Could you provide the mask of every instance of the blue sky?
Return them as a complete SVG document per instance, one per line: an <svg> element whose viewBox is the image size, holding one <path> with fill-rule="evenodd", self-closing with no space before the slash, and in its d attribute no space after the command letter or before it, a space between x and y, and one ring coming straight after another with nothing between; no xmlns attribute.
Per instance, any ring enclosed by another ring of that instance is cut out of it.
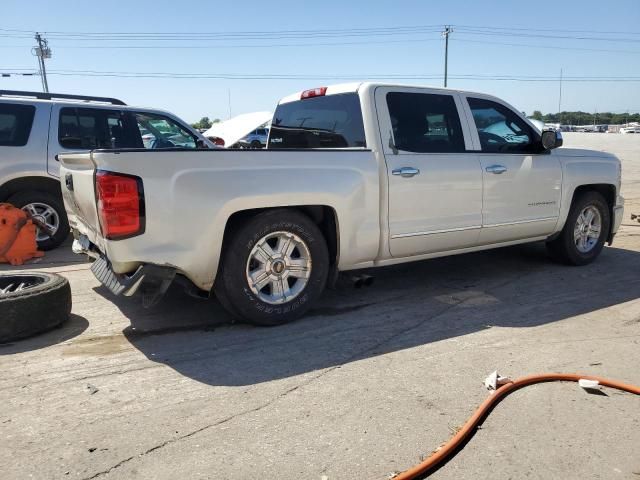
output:
<svg viewBox="0 0 640 480"><path fill-rule="evenodd" d="M232 2L119 1L103 2L69 1L64 2L3 0L0 22L0 45L0 70L35 69L38 63L29 50L34 42L28 38L15 38L10 30L54 32L223 32L267 32L381 28L389 28L386 35L280 39L153 41L105 41L82 38L73 40L49 37L53 56L48 62L50 91L118 97L131 104L167 109L192 122L203 116L227 118L229 91L233 115L251 111L272 109L279 98L295 91L344 81L326 76L366 78L375 74L381 80L390 75L426 76L442 74L444 42L436 30L443 24L453 24L454 32L450 38L449 75L556 77L562 67L565 77L603 76L640 78L640 0L528 2L504 1L339 1L299 2L288 1ZM640 80L633 81L563 82L562 110L609 111L640 111ZM500 96L528 114L535 108L554 113L558 107L558 81L530 82L450 78L449 87L486 92ZM73 70L93 71L265 75L299 75L309 78L272 80L85 77L52 73ZM41 90L38 77L0 78L0 89ZM472 26L531 30L509 30L500 35L484 30L468 31ZM400 34L394 27L435 26L416 33ZM410 79L401 83L441 85L442 79ZM599 37L599 41L558 37L565 37ZM128 48L85 48L118 45ZM157 47L150 49L131 48L145 45ZM176 46L201 48L167 48Z"/></svg>

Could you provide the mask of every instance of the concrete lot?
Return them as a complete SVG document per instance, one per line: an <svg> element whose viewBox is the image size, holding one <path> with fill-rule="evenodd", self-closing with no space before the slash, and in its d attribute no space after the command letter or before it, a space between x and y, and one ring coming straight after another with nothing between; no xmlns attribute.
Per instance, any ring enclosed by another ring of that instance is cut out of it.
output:
<svg viewBox="0 0 640 480"><path fill-rule="evenodd" d="M112 478L313 479L381 479L415 464L450 437L487 395L481 380L494 369L513 377L548 371L591 373L640 385L640 223L630 221L630 213L640 213L640 135L565 134L565 145L596 148L617 153L623 160L624 194L627 199L624 224L613 246L606 248L597 263L578 269L551 264L540 244L422 262L375 271L376 283L366 290L343 289L327 292L318 308L297 324L268 329L232 324L215 301L196 301L176 289L157 307L144 311L135 299L113 298L67 249L50 253L42 264L27 267L60 272L70 279L74 296L73 317L63 328L0 348L0 462L2 479ZM534 385L507 398L460 453L431 478L640 478L640 398L610 390L604 395L588 395L574 384Z"/></svg>

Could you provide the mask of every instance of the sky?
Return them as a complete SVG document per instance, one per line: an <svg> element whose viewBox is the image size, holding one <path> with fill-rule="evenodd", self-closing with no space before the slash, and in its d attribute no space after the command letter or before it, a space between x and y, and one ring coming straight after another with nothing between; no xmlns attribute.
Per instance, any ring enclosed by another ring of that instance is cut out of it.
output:
<svg viewBox="0 0 640 480"><path fill-rule="evenodd" d="M453 25L449 44L448 87L489 93L501 97L522 111L558 112L561 68L563 74L561 110L640 112L640 0L527 2L487 0L481 1L370 1L326 0L316 2L270 1L221 2L148 0L102 2L33 0L25 1L3 0L0 21L0 72L37 72L37 60L31 52L33 31L43 32L53 55L46 63L51 92L117 97L129 104L169 110L191 123L204 116L223 119L242 113L274 109L278 99L296 91L347 81L370 79L395 83L442 86L444 63L444 40L440 33L444 25ZM39 76L0 77L0 89L42 90ZM138 75L153 73L201 77L197 78L146 78ZM573 81L598 76L598 81ZM206 75L236 78L201 78ZM116 41L112 34L122 34Z"/></svg>

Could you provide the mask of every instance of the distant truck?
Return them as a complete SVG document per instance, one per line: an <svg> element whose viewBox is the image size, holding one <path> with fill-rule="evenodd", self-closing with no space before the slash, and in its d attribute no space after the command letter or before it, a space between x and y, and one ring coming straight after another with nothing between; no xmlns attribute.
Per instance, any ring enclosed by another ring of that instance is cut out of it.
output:
<svg viewBox="0 0 640 480"><path fill-rule="evenodd" d="M75 238L74 250L94 256L93 272L113 293L127 295L141 292L146 304L155 303L174 280L187 285L191 292L206 296L213 292L232 315L259 325L282 324L298 318L317 301L324 288L341 271L383 266L542 240L555 258L572 265L586 265L597 258L606 242L611 242L622 220L621 165L616 156L598 151L563 148L560 132L537 130L518 110L493 96L447 89L368 83L356 83L310 89L283 98L273 115L267 150L187 150L147 151L140 149L101 150L61 156L62 192Z"/></svg>
<svg viewBox="0 0 640 480"><path fill-rule="evenodd" d="M132 107L117 99L101 97L18 91L0 90L0 202L8 202L27 211L46 225L48 231L38 230L37 241L40 249L49 250L61 244L69 234L69 226L61 195L59 177L59 153L106 148L131 148L162 149L171 148L192 149L213 147L212 143L171 113L153 109Z"/></svg>

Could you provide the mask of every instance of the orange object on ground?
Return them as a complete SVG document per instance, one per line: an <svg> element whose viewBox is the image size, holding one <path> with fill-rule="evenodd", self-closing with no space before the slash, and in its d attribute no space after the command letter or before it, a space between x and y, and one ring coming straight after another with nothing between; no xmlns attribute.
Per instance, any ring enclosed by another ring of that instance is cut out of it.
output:
<svg viewBox="0 0 640 480"><path fill-rule="evenodd" d="M534 384L557 381L568 382L578 382L582 380L592 380L603 386L616 389L630 393L640 395L640 386L631 385L597 376L572 374L551 373L526 376L505 384L496 390L484 401L456 434L446 443L423 462L393 477L394 480L411 480L426 477L445 461L449 459L472 433L494 406L510 393L523 387Z"/></svg>
<svg viewBox="0 0 640 480"><path fill-rule="evenodd" d="M7 203L0 203L0 263L9 263L12 265L21 265L27 260L33 258L42 257L44 253L37 250L37 227L24 211Z"/></svg>

